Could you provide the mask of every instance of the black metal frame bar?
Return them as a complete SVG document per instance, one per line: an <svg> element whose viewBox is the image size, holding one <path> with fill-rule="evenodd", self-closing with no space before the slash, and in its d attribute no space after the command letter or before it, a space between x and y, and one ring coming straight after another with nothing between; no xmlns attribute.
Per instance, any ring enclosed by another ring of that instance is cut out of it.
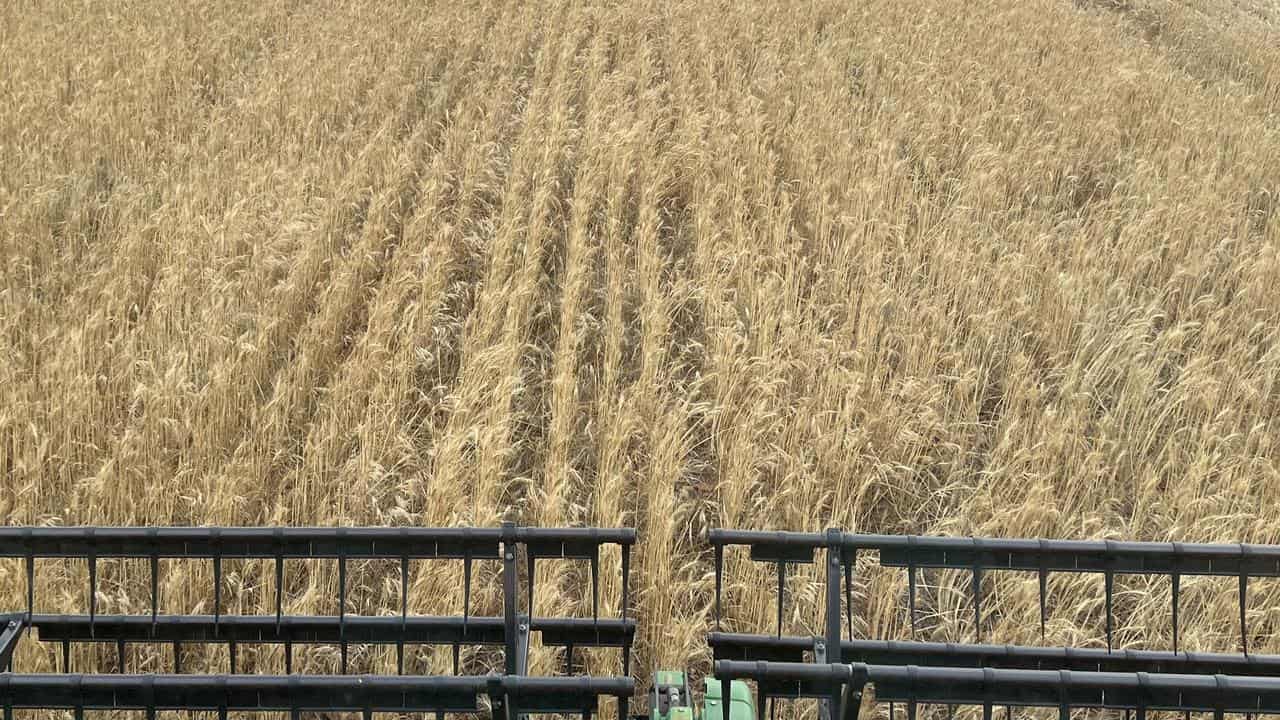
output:
<svg viewBox="0 0 1280 720"><path fill-rule="evenodd" d="M856 718L865 686L873 685L877 702L907 702L909 717L914 717L917 703L982 706L988 719L993 706L1059 708L1061 719L1069 719L1072 708L1098 708L1136 710L1139 720L1149 711L1213 712L1219 720L1225 713L1280 714L1280 678L1207 675L1091 672L839 664L748 662L721 660L714 664L716 677L727 683L733 679L755 680L762 698L827 698L836 687L842 691L841 718ZM763 719L763 702L756 712Z"/></svg>
<svg viewBox="0 0 1280 720"><path fill-rule="evenodd" d="M92 623L85 615L34 615L28 623L42 641L159 643L164 642L221 643L337 643L343 639L350 643L372 644L479 645L504 645L506 638L505 617L472 617L465 624L461 618L448 616L351 616L342 621L336 616L283 616L278 624L274 616L224 616L218 623L209 615L160 615L154 623L148 616L98 615ZM541 633L544 645L560 647L574 646L623 647L631 643L636 627L635 620L572 618L535 618L519 615L516 620L529 631Z"/></svg>
<svg viewBox="0 0 1280 720"><path fill-rule="evenodd" d="M868 640L859 639L841 641L841 654L845 661L871 665L1042 670L1084 672L1152 673L1268 677L1280 677L1280 656L1129 650L1108 651L1104 649ZM822 638L712 632L708 637L714 660L755 661L801 663L812 655L814 663L827 664L813 652L816 646L826 647Z"/></svg>
<svg viewBox="0 0 1280 720"><path fill-rule="evenodd" d="M517 705L521 713L581 713L585 718L598 711L599 697L615 697L623 706L634 691L634 680L624 677L435 676L427 677L368 676L122 675L0 674L0 704L8 714L14 709L62 709L87 710L124 709L149 711L184 709L218 711L363 711L367 716L375 712L423 712L480 713L480 699L487 696L495 709L494 718L514 719Z"/></svg>
<svg viewBox="0 0 1280 720"><path fill-rule="evenodd" d="M602 544L634 545L636 532L628 528L539 528L510 525L501 528L333 527L286 528L230 527L16 527L0 528L0 557L75 558L95 557L226 558L270 558L279 555L286 558L361 559L408 557L412 559L453 558L499 559L500 544L513 542L525 546L538 557L590 559Z"/></svg>
<svg viewBox="0 0 1280 720"><path fill-rule="evenodd" d="M286 675L292 671L292 651L295 644L352 644L397 645L397 673L404 673L404 647L408 645L453 645L456 672L461 645L506 646L507 629L504 617L473 617L468 620L456 617L410 616L350 616L343 621L334 616L283 616L278 622L274 616L225 616L218 622L211 616L160 615L154 622L149 616L98 616L91 622L85 615L35 615L26 624L37 631L39 641L62 643L65 670L71 643L115 643L122 668L127 643L165 643L174 645L176 674L182 673L178 655L183 644L223 644L229 647L230 674L237 674L237 644L246 643L285 645ZM544 646L563 647L568 653L574 647L630 648L637 625L634 620L574 618L530 618L517 616L517 661L526 661L530 632L539 632ZM513 674L526 674L522 666Z"/></svg>
<svg viewBox="0 0 1280 720"><path fill-rule="evenodd" d="M779 635L784 598L782 584L787 563L813 563L815 550L825 548L830 559L827 588L828 618L826 635L829 647L839 636L832 633L832 607L839 618L838 579L832 583L832 572L843 571L850 638L852 634L852 572L859 550L877 551L881 566L907 568L912 631L916 628L916 571L920 568L968 569L972 574L976 633L981 636L981 578L984 571L1014 570L1039 573L1041 634L1043 638L1047 613L1047 579L1051 572L1096 573L1105 575L1106 640L1112 648L1114 575L1120 574L1168 574L1172 580L1173 650L1178 651L1178 614L1181 577L1185 575L1237 577L1238 581L1240 637L1243 653L1249 654L1246 612L1247 591L1249 578L1280 577L1280 545L1134 542L941 537L853 534L830 528L826 533L806 533L712 529L708 538L715 551L715 613L719 630L725 546L749 546L752 560L775 563L779 569Z"/></svg>
<svg viewBox="0 0 1280 720"><path fill-rule="evenodd" d="M234 689L237 642L284 643L286 651L286 676L252 676L281 684L292 694L300 676L292 676L292 643L338 643L345 676L349 643L396 644L398 672L404 673L404 644L453 644L455 677L462 643L504 646L503 674L482 678L496 716L512 720L530 712L592 712L587 708L564 708L540 697L563 696L613 694L622 678L530 678L526 676L529 632L541 632L544 642L566 648L566 667L571 671L575 646L620 647L624 675L628 674L636 623L628 618L630 550L637 537L633 529L568 528L564 529L524 528L506 522L499 528L101 528L0 528L0 557L25 558L28 587L26 614L4 618L7 626L0 626L0 658L7 661L22 630L35 626L42 640L61 641L66 672L71 642L115 642L122 659L127 642L168 642L174 646L175 676L161 676L174 693L195 692L212 681ZM532 613L537 559L585 560L590 562L592 618L532 618L520 612L517 561L522 545L528 567L528 610ZM411 559L447 559L463 561L463 617L425 617L408 615L408 564ZM337 559L339 579L338 617L283 615L284 559ZM97 561L102 558L141 558L150 560L151 616L98 616L96 609ZM159 559L209 559L214 563L213 616L167 616L159 614ZM223 616L221 604L221 562L228 558L275 559L275 616ZM348 616L346 611L347 561L351 559L399 559L402 588L399 616ZM87 615L35 615L35 560L39 558L86 559L89 571L89 611ZM503 616L474 618L469 611L474 560L502 561ZM226 676L181 676L181 648L183 642L228 643L233 674ZM622 555L620 619L599 617L599 562L603 545L618 545ZM68 686L48 678L80 678L74 682L135 692L135 686L101 678L132 678L136 676L42 676L5 674L0 681L8 689L48 686L53 699ZM420 709L454 711L450 703ZM622 716L626 715L627 699L618 694ZM379 699L375 708L398 709ZM411 690L429 694L436 685ZM454 677L417 679L443 682ZM95 700L76 707L97 707ZM374 677L382 684L397 679ZM169 706L153 703L141 709Z"/></svg>

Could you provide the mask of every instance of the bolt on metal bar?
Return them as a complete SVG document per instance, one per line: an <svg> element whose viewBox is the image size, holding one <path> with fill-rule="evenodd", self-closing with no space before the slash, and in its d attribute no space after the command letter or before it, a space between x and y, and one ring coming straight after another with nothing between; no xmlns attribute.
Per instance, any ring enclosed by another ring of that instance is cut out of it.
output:
<svg viewBox="0 0 1280 720"><path fill-rule="evenodd" d="M821 665L830 663L826 650L827 646L826 642L822 637L814 638L813 649L813 663ZM838 711L838 706L834 706L829 698L819 700L818 715L818 720L833 720L832 708L835 707ZM758 692L763 690L763 685L758 683ZM833 691L838 690L840 688L834 688Z"/></svg>
<svg viewBox="0 0 1280 720"><path fill-rule="evenodd" d="M518 595L517 558L517 546L514 540L514 523L503 523L504 539L502 548L503 560L503 571L502 575L504 615L503 615L505 650L504 655L506 675L520 675L519 669Z"/></svg>
<svg viewBox="0 0 1280 720"><path fill-rule="evenodd" d="M827 663L841 663L841 599L840 590L843 565L843 551L840 541L841 531L833 528L827 531L828 544L826 552L827 557L826 586L826 622L825 647ZM828 717L835 719L839 713L842 697L838 688L832 690L827 700ZM725 702L729 703L730 698L726 697Z"/></svg>

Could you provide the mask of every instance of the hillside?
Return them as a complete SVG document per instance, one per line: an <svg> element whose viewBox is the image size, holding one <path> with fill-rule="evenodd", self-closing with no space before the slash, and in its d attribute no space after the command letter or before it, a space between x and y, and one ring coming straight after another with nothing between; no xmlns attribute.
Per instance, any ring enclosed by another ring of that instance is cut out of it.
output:
<svg viewBox="0 0 1280 720"><path fill-rule="evenodd" d="M1266 0L788 0L776 3L411 3L376 1L0 2L0 508L6 524L560 524L635 525L643 536L636 560L639 676L658 666L704 665L711 567L700 534L709 526L1025 536L1280 542L1280 6ZM1188 649L1234 650L1237 630L1232 580L1186 580L1183 624ZM1101 577L1054 578L1049 643L1102 644ZM1122 578L1117 620L1122 646L1168 646L1168 581ZM986 638L1038 642L1034 575L988 580ZM860 570L858 633L905 639L905 574ZM934 639L973 637L966 575L928 577L923 631ZM772 573L734 557L728 594L732 628L770 626ZM100 611L146 611L145 563L105 566ZM208 565L165 563L164 598L172 611L209 606ZM1280 587L1261 581L1251 589L1252 648L1280 652ZM290 607L336 611L334 567L291 568ZM414 611L460 608L460 584L446 569L422 565L413 572ZM546 567L539 607L586 613L582 569ZM395 574L358 567L352 612L389 611L398 595ZM273 580L265 564L227 570L243 612L267 606ZM83 608L83 565L48 575L40 593L51 609ZM817 578L812 569L793 575L793 632L816 627ZM25 606L20 564L0 562L0 607ZM277 667L280 649L246 652L249 667ZM391 654L357 652L357 667L389 667ZM332 668L337 651L318 647L306 662ZM27 667L51 666L53 651L21 656ZM414 658L415 667L446 666L444 653ZM139 651L139 668L163 661Z"/></svg>

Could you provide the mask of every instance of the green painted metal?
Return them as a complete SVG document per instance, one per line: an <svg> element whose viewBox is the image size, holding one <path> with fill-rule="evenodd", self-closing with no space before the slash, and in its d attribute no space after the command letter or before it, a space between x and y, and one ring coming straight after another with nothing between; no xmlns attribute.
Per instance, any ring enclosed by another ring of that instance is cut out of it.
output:
<svg viewBox="0 0 1280 720"><path fill-rule="evenodd" d="M670 720L695 720L694 715L693 708L686 706L672 708L666 717Z"/></svg>
<svg viewBox="0 0 1280 720"><path fill-rule="evenodd" d="M696 720L690 697L686 673L682 671L661 670L656 672L649 698L650 720Z"/></svg>
<svg viewBox="0 0 1280 720"><path fill-rule="evenodd" d="M690 696L686 673L679 671L657 671L654 676L653 689L650 695L650 720L723 720L721 682L713 677L704 678L704 698L701 706L696 705ZM729 709L729 720L756 720L753 696L747 683L735 679L731 684L731 699ZM678 702L672 694L673 689L678 694ZM670 706L663 709L671 701Z"/></svg>
<svg viewBox="0 0 1280 720"><path fill-rule="evenodd" d="M660 670L656 672L654 684L660 686L683 686L685 682L685 673L681 671L676 671Z"/></svg>
<svg viewBox="0 0 1280 720"><path fill-rule="evenodd" d="M755 720L756 716L752 694L749 688L744 681L734 680L731 684L731 695L729 707L729 720ZM702 716L703 720L719 720L723 717L721 686L721 682L713 677L708 677L704 679L705 688L704 705Z"/></svg>

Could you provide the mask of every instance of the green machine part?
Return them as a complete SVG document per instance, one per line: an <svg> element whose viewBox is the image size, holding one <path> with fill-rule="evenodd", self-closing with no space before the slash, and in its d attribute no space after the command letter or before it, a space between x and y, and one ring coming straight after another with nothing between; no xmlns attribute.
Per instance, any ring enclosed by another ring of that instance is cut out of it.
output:
<svg viewBox="0 0 1280 720"><path fill-rule="evenodd" d="M676 671L657 671L649 697L650 720L694 720L694 716L687 679L684 672Z"/></svg>
<svg viewBox="0 0 1280 720"><path fill-rule="evenodd" d="M723 720L723 711L720 681L712 677L706 678L704 699L701 713L695 712L686 674L679 671L657 671L650 694L650 720ZM749 687L743 681L731 681L731 699L729 707L729 720L756 720L752 695Z"/></svg>
<svg viewBox="0 0 1280 720"><path fill-rule="evenodd" d="M756 716L752 694L749 687L743 681L733 680L730 685L729 720L755 720ZM722 682L712 676L704 679L705 684L704 707L702 720L723 720L723 713L721 689Z"/></svg>

